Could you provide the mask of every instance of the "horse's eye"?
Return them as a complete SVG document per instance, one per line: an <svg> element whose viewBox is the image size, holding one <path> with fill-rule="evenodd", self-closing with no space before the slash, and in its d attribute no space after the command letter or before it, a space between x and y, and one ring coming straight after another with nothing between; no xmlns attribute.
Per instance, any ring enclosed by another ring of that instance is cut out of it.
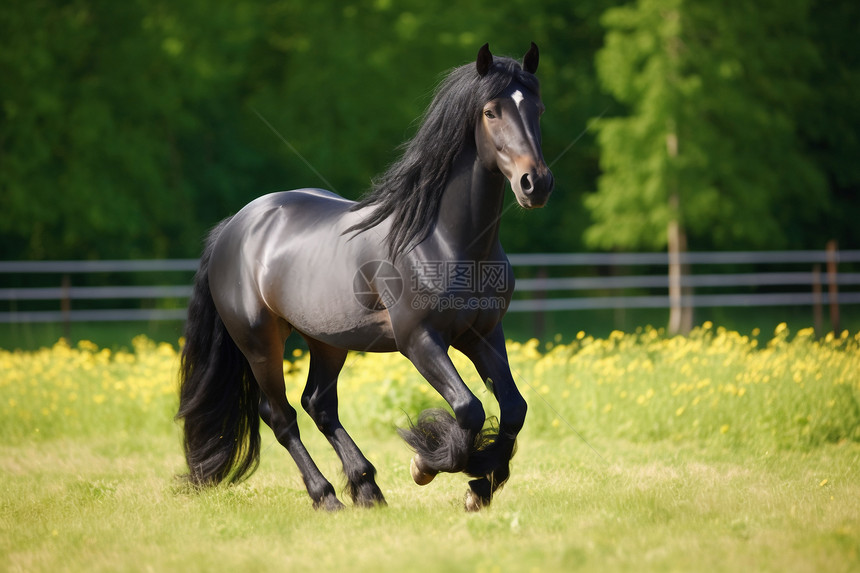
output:
<svg viewBox="0 0 860 573"><path fill-rule="evenodd" d="M488 109L484 111L484 115L489 119L493 119L496 117L492 111Z"/></svg>

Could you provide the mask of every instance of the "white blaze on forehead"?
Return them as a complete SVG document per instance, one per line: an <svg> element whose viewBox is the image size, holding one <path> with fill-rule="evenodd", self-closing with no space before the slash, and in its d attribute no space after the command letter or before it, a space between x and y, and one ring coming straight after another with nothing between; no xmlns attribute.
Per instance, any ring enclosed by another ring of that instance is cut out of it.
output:
<svg viewBox="0 0 860 573"><path fill-rule="evenodd" d="M516 90L511 96L518 108L519 108L520 105L524 98L523 94L520 90Z"/></svg>

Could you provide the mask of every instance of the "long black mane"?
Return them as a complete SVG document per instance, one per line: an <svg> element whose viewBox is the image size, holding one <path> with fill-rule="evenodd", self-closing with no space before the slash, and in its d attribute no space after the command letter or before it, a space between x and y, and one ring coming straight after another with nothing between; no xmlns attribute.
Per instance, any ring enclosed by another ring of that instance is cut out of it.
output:
<svg viewBox="0 0 860 573"><path fill-rule="evenodd" d="M530 91L539 94L539 83L534 75L524 71L520 63L510 58L495 57L489 71L482 77L473 62L453 69L440 84L415 136L401 146L403 154L387 171L373 181L372 188L353 208L375 207L365 219L347 230L361 232L374 227L390 217L392 221L391 231L386 238L392 258L411 249L423 240L432 230L437 218L441 198L454 161L472 135L484 104L498 95L515 79Z"/></svg>

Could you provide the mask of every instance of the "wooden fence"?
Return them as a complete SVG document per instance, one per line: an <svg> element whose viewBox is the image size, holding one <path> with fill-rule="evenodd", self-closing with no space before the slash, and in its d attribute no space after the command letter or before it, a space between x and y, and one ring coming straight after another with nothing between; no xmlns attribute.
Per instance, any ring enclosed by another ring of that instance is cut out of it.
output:
<svg viewBox="0 0 860 573"><path fill-rule="evenodd" d="M198 259L170 260L40 261L0 261L0 323L183 320L186 314L185 305L191 293L190 276L197 269ZM834 328L839 328L839 305L860 304L860 272L850 272L860 266L860 250L826 250L816 251L686 252L681 263L690 272L682 277L682 304L691 308L716 307L811 306L820 314L828 306ZM515 298L508 312L539 312L602 309L670 308L667 253L572 253L568 254L509 254L517 278ZM133 274L139 284L127 284L115 277ZM160 284L153 284L140 276L157 276ZM93 284L95 278L104 275L107 284Z"/></svg>

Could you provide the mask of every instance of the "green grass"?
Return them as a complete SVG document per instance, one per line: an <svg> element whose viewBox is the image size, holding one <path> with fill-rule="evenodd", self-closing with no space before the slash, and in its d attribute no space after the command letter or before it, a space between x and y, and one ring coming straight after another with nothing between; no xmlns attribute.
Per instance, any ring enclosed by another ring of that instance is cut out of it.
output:
<svg viewBox="0 0 860 573"><path fill-rule="evenodd" d="M177 442L167 437L118 440L109 437L1 447L4 478L0 551L7 571L283 571L287 570L366 571L442 570L451 571L607 571L856 571L860 564L860 485L857 466L860 450L856 444L830 445L809 453L777 452L749 455L662 443L643 445L620 441L595 441L610 464L603 464L576 439L548 440L533 436L522 439L512 479L488 511L471 516L460 509L466 481L458 476L442 476L423 489L413 484L408 475L409 454L393 437L362 441L376 465L390 506L375 510L348 509L335 516L313 512L288 455L276 447L266 450L260 471L242 485L194 494L182 491L171 477L181 466ZM313 451L330 476L337 465L324 450Z"/></svg>
<svg viewBox="0 0 860 573"><path fill-rule="evenodd" d="M343 374L341 397L344 423L379 471L378 480L390 506L369 511L350 507L335 515L314 512L292 460L264 428L261 469L242 485L191 492L173 477L184 470L178 426L174 423L176 352L171 346L137 338L131 352L107 351L86 343L71 348L63 344L37 352L0 352L0 569L7 571L438 571L857 571L860 564L860 336L813 339L808 331L752 336L706 326L685 339L649 329L595 339L584 334L565 344L510 343L509 351L516 376L529 402L529 415L512 468L512 478L488 510L472 515L461 510L467 479L461 475L442 475L426 487L417 487L409 476L410 453L392 427L439 400L398 355L352 355ZM338 460L305 415L300 416L303 439L323 472L342 488ZM301 354L286 365L289 397L295 403L307 368L307 355ZM454 356L461 371L486 405L492 402L460 357Z"/></svg>

